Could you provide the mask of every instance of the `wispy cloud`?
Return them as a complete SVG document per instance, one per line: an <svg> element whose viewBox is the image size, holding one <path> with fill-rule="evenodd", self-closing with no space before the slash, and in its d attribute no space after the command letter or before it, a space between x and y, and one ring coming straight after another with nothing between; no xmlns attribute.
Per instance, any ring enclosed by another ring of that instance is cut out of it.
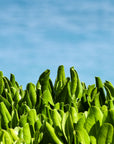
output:
<svg viewBox="0 0 114 144"><path fill-rule="evenodd" d="M20 28L19 26L26 27L28 31L30 27L34 30L35 29L39 29L45 31L50 28L59 28L64 29L67 31L82 33L89 31L94 31L100 28L104 30L104 28L106 28L106 24L110 25L112 27L114 22L113 18L109 15L114 13L113 6L108 2L101 2L99 3L98 1L94 2L87 2L83 1L83 3L81 2L75 2L75 1L70 4L67 2L66 4L65 1L62 5L60 2L60 8L58 5L58 7L52 4L48 3L42 4L44 3L36 3L31 6L25 7L25 9L20 5L15 5L8 7L8 4L6 7L5 11L2 12L0 17L7 26L8 23L10 28L12 26ZM113 23L108 23L111 21ZM110 29L110 27L107 27L108 28Z"/></svg>

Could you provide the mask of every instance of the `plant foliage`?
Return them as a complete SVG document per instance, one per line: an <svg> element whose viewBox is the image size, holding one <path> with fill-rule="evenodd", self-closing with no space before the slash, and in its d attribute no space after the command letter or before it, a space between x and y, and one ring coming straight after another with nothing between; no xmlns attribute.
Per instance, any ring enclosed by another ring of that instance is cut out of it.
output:
<svg viewBox="0 0 114 144"><path fill-rule="evenodd" d="M87 87L85 83L80 81L77 71L72 66L70 69L70 77L65 77L64 65L58 67L57 75L54 85L52 82L50 75L50 70L48 69L41 74L38 80L36 85L30 82L26 86L25 90L19 85L15 79L15 75L11 74L9 79L3 75L2 71L0 71L0 143L7 144L13 144L11 143L20 144L82 144L114 144L114 88L111 82L107 81L103 83L99 77L95 77L95 84L90 85Z"/></svg>

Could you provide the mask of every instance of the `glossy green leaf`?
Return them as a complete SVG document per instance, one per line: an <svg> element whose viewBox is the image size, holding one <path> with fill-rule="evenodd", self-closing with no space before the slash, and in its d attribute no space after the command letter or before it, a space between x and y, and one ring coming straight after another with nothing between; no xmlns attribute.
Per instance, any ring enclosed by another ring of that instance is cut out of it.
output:
<svg viewBox="0 0 114 144"><path fill-rule="evenodd" d="M3 132L2 140L3 144L12 144L13 142L12 138L9 133L5 130L2 130Z"/></svg>
<svg viewBox="0 0 114 144"><path fill-rule="evenodd" d="M77 117L78 119L77 124L76 122L75 127L80 128L83 128L85 123L86 118L84 114L78 113ZM77 128L75 128L75 129L76 129Z"/></svg>
<svg viewBox="0 0 114 144"><path fill-rule="evenodd" d="M46 121L44 126L45 134L44 132L45 135L43 139L43 142L40 143L44 143L42 144L47 143L59 144L63 144L63 142L59 139L55 133L55 131L53 127L47 122ZM47 138L48 138L48 139L47 140Z"/></svg>
<svg viewBox="0 0 114 144"><path fill-rule="evenodd" d="M20 115L19 124L19 126L23 127L27 122L27 114L25 115L24 113L21 117Z"/></svg>
<svg viewBox="0 0 114 144"><path fill-rule="evenodd" d="M47 90L43 91L42 98L45 104L48 104L48 102L53 105L54 105L54 104L51 93L50 92L48 88Z"/></svg>
<svg viewBox="0 0 114 144"><path fill-rule="evenodd" d="M59 113L56 109L55 109L51 111L51 116L55 130L57 131L55 132L60 132L61 128L61 123L62 119Z"/></svg>
<svg viewBox="0 0 114 144"><path fill-rule="evenodd" d="M65 79L66 81L65 75L64 66L62 65L61 64L58 68L56 81L55 82L55 88L58 81L61 81L61 85L62 87L65 83Z"/></svg>
<svg viewBox="0 0 114 144"><path fill-rule="evenodd" d="M95 84L91 84L93 85L88 85L87 93L90 98L91 100L93 95L92 93L95 87Z"/></svg>
<svg viewBox="0 0 114 144"><path fill-rule="evenodd" d="M4 85L5 88L8 89L8 92L11 92L10 87L10 82L8 78L7 77L3 77Z"/></svg>
<svg viewBox="0 0 114 144"><path fill-rule="evenodd" d="M32 109L28 112L27 121L29 123L31 134L31 136L34 136L35 131L35 127L34 127L37 116L36 111L35 109Z"/></svg>
<svg viewBox="0 0 114 144"><path fill-rule="evenodd" d="M76 134L78 139L78 142L82 144L90 144L90 138L87 132L84 128L81 128L80 130L79 126L76 130Z"/></svg>
<svg viewBox="0 0 114 144"><path fill-rule="evenodd" d="M18 103L20 99L20 95L18 90L17 90L14 97L14 102L17 104Z"/></svg>
<svg viewBox="0 0 114 144"><path fill-rule="evenodd" d="M49 85L49 80L50 70L48 69L46 70L40 75L39 80L39 84L40 82L42 92L48 89Z"/></svg>
<svg viewBox="0 0 114 144"><path fill-rule="evenodd" d="M97 140L98 142L98 144L111 144L112 143L113 135L113 126L112 125L108 123L104 123L101 127L99 132Z"/></svg>
<svg viewBox="0 0 114 144"><path fill-rule="evenodd" d="M105 81L104 85L106 85L104 86L108 88L110 92L112 97L114 97L114 87L111 82L107 81Z"/></svg>
<svg viewBox="0 0 114 144"><path fill-rule="evenodd" d="M14 74L11 73L10 76L10 80L12 84L12 86L16 87L15 81L15 77Z"/></svg>
<svg viewBox="0 0 114 144"><path fill-rule="evenodd" d="M71 94L74 99L75 95L75 94L77 86L77 73L75 69L73 68L75 67L71 67L70 69L71 81Z"/></svg>
<svg viewBox="0 0 114 144"><path fill-rule="evenodd" d="M77 86L75 95L77 96L75 97L80 99L82 97L83 89L81 82L78 76L78 73L77 76L78 77L77 80Z"/></svg>
<svg viewBox="0 0 114 144"><path fill-rule="evenodd" d="M100 125L102 125L102 123L103 115L101 111L98 107L94 106L93 106L89 109L87 118L85 123L85 127L88 133L89 133L91 129L94 125L95 124L97 124L95 123L99 121Z"/></svg>
<svg viewBox="0 0 114 144"><path fill-rule="evenodd" d="M105 95L103 87L103 84L100 78L101 77L95 77L96 85L96 86L98 90L99 93L100 91L99 101L100 99L100 104L103 105L105 104Z"/></svg>
<svg viewBox="0 0 114 144"><path fill-rule="evenodd" d="M104 104L101 108L101 110L103 114L103 116L102 123L106 122L108 117L108 107L105 105Z"/></svg>
<svg viewBox="0 0 114 144"><path fill-rule="evenodd" d="M107 100L112 100L112 95L110 90L105 84L104 87L106 91L107 95L106 96Z"/></svg>
<svg viewBox="0 0 114 144"><path fill-rule="evenodd" d="M24 100L25 100L27 105L31 108L32 108L32 103L27 89L25 92Z"/></svg>
<svg viewBox="0 0 114 144"><path fill-rule="evenodd" d="M18 135L14 129L10 128L9 127L8 132L12 138L13 141L15 141L19 139Z"/></svg>
<svg viewBox="0 0 114 144"><path fill-rule="evenodd" d="M114 100L108 100L108 107L109 111L110 109L114 109Z"/></svg>
<svg viewBox="0 0 114 144"><path fill-rule="evenodd" d="M36 119L34 126L35 124L35 131L39 131L42 125L41 121L38 116L37 121Z"/></svg>
<svg viewBox="0 0 114 144"><path fill-rule="evenodd" d="M30 128L28 123L26 123L23 128L23 138L26 143L26 144L30 144L31 138Z"/></svg>
<svg viewBox="0 0 114 144"><path fill-rule="evenodd" d="M108 123L109 121L111 125L112 124L114 127L114 108L112 109L110 109L108 113Z"/></svg>
<svg viewBox="0 0 114 144"><path fill-rule="evenodd" d="M57 95L56 96L56 102L64 102L64 104L70 103L69 104L71 103L71 97L68 92L69 85L70 79L68 78L67 77L66 82L63 88L59 94Z"/></svg>
<svg viewBox="0 0 114 144"><path fill-rule="evenodd" d="M90 144L97 144L97 142L95 141L97 141L95 137L94 136L90 136Z"/></svg>
<svg viewBox="0 0 114 144"><path fill-rule="evenodd" d="M9 111L11 111L11 105L7 99L0 95L0 102L3 102Z"/></svg>
<svg viewBox="0 0 114 144"><path fill-rule="evenodd" d="M72 119L73 123L77 123L78 119L78 113L75 107L70 107L70 112Z"/></svg>
<svg viewBox="0 0 114 144"><path fill-rule="evenodd" d="M2 76L0 76L0 95L1 95L4 89L4 82Z"/></svg>
<svg viewBox="0 0 114 144"><path fill-rule="evenodd" d="M73 130L74 132L73 122L71 116L69 112L65 112L67 113L64 113L62 121L62 127L63 133L65 138L68 143L69 144L73 142Z"/></svg>
<svg viewBox="0 0 114 144"><path fill-rule="evenodd" d="M35 109L31 109L28 113L27 120L30 126L31 124L34 128L34 124L35 122L37 117L36 110Z"/></svg>
<svg viewBox="0 0 114 144"><path fill-rule="evenodd" d="M1 102L0 104L0 108L1 120L2 118L1 122L2 128L7 129L8 128L8 124L11 120L11 116L8 110L3 102Z"/></svg>
<svg viewBox="0 0 114 144"><path fill-rule="evenodd" d="M35 137L33 143L34 144L38 144L42 141L43 137L43 132L39 133L41 132L37 131L35 133Z"/></svg>
<svg viewBox="0 0 114 144"><path fill-rule="evenodd" d="M14 109L14 111L12 111L12 119L11 124L12 122L12 128L16 128L14 127L18 126L19 122L19 118L18 114L17 109Z"/></svg>
<svg viewBox="0 0 114 144"><path fill-rule="evenodd" d="M100 92L96 92L98 91L97 88L97 87L93 89L91 95L92 100L91 98L92 104L94 106L101 107L100 100Z"/></svg>
<svg viewBox="0 0 114 144"><path fill-rule="evenodd" d="M32 83L28 83L27 86L27 88L30 98L31 101L32 103L33 108L36 104L37 99L36 95L36 91L35 88Z"/></svg>

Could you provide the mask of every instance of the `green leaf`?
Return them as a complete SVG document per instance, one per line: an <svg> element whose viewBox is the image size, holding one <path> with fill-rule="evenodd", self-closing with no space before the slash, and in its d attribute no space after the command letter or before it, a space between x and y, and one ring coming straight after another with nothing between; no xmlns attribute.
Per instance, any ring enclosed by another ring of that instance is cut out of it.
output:
<svg viewBox="0 0 114 144"><path fill-rule="evenodd" d="M27 122L27 114L25 115L24 113L21 117L20 115L19 124L19 126L23 127Z"/></svg>
<svg viewBox="0 0 114 144"><path fill-rule="evenodd" d="M10 87L10 83L11 83L7 77L3 77L4 85L7 90L8 88L8 92L11 92Z"/></svg>
<svg viewBox="0 0 114 144"><path fill-rule="evenodd" d="M62 121L62 127L63 133L65 138L68 143L69 144L71 144L73 141L73 130L74 132L73 122L71 116L69 112L65 112L67 113L64 113Z"/></svg>
<svg viewBox="0 0 114 144"><path fill-rule="evenodd" d="M93 106L97 106L100 107L99 94L97 91L97 87L96 87L92 89L90 97L91 97L90 99L90 103L91 101Z"/></svg>
<svg viewBox="0 0 114 144"><path fill-rule="evenodd" d="M96 144L96 138L94 136L90 136L90 144Z"/></svg>
<svg viewBox="0 0 114 144"><path fill-rule="evenodd" d="M10 87L12 98L14 99L16 91L16 88L14 87Z"/></svg>
<svg viewBox="0 0 114 144"><path fill-rule="evenodd" d="M111 108L108 112L108 122L114 126L114 107L112 110Z"/></svg>
<svg viewBox="0 0 114 144"><path fill-rule="evenodd" d="M0 113L2 117L0 118L2 119L1 122L2 128L7 129L8 128L8 124L11 120L11 116L4 103L2 101L0 104Z"/></svg>
<svg viewBox="0 0 114 144"><path fill-rule="evenodd" d="M2 94L4 87L4 82L2 76L0 76L0 96Z"/></svg>
<svg viewBox="0 0 114 144"><path fill-rule="evenodd" d="M11 111L11 105L7 99L0 95L0 102L3 102L9 111Z"/></svg>
<svg viewBox="0 0 114 144"><path fill-rule="evenodd" d="M69 85L70 79L68 78L67 77L66 82L63 88L57 96L56 94L56 102L64 102L64 104L65 104L69 103L70 105L71 101L71 97L68 92Z"/></svg>
<svg viewBox="0 0 114 144"><path fill-rule="evenodd" d="M31 109L28 113L27 120L30 126L31 124L34 128L34 124L35 122L37 117L36 110L35 109Z"/></svg>
<svg viewBox="0 0 114 144"><path fill-rule="evenodd" d="M75 126L81 128L85 127L84 126L84 125L86 118L84 114L78 113L77 117L78 119L77 123L73 126Z"/></svg>
<svg viewBox="0 0 114 144"><path fill-rule="evenodd" d="M12 124L12 128L16 128L14 127L18 126L19 122L19 119L17 109L14 109L14 111L12 111L12 122L11 120Z"/></svg>
<svg viewBox="0 0 114 144"><path fill-rule="evenodd" d="M33 108L36 104L37 99L36 95L36 91L35 88L32 83L28 83L27 86L27 88L30 98L31 101L32 103Z"/></svg>
<svg viewBox="0 0 114 144"><path fill-rule="evenodd" d="M55 109L51 111L51 117L53 122L54 128L57 133L61 131L61 123L62 119L59 113L59 112Z"/></svg>
<svg viewBox="0 0 114 144"><path fill-rule="evenodd" d="M85 104L84 104L84 107L85 107L85 105L89 105L90 106L92 105L92 100L94 95L94 92L95 90L94 89L95 89L95 84L92 85L89 85L88 88L83 90L83 96L82 99L84 99L84 102ZM86 108L86 111L88 108ZM85 111L85 108L84 108ZM86 106L86 107L88 107ZM88 103L88 104L87 103Z"/></svg>
<svg viewBox="0 0 114 144"><path fill-rule="evenodd" d="M95 87L95 84L91 84L93 85L89 85L87 91L87 96L88 94L90 101L92 98L93 94L92 94Z"/></svg>
<svg viewBox="0 0 114 144"><path fill-rule="evenodd" d="M17 90L14 97L14 102L17 104L18 103L20 99L20 95L18 90Z"/></svg>
<svg viewBox="0 0 114 144"><path fill-rule="evenodd" d="M109 110L114 108L114 100L108 100L108 108Z"/></svg>
<svg viewBox="0 0 114 144"><path fill-rule="evenodd" d="M3 77L3 73L4 72L0 71L0 77Z"/></svg>
<svg viewBox="0 0 114 144"><path fill-rule="evenodd" d="M4 90L6 94L6 98L10 104L13 104L14 103L11 93L9 93L8 94L7 89Z"/></svg>
<svg viewBox="0 0 114 144"><path fill-rule="evenodd" d="M24 141L27 143L25 144L30 144L31 138L30 128L28 123L26 123L23 128L23 135Z"/></svg>
<svg viewBox="0 0 114 144"><path fill-rule="evenodd" d="M73 123L77 123L78 119L78 112L75 107L70 107L70 111Z"/></svg>
<svg viewBox="0 0 114 144"><path fill-rule="evenodd" d="M107 81L105 81L104 86L108 88L110 92L112 97L114 97L114 88L111 82Z"/></svg>
<svg viewBox="0 0 114 144"><path fill-rule="evenodd" d="M81 115L78 121L76 124L74 124L74 129L75 129L76 137L75 139L76 139L76 141L78 141L78 143L81 143L81 144L89 144L90 143L90 139L89 136L86 130L85 130L85 128L84 128L85 119L86 119L85 114L82 115L82 116ZM79 114L78 114L79 115ZM78 117L79 117L79 116Z"/></svg>
<svg viewBox="0 0 114 144"><path fill-rule="evenodd" d="M108 123L104 123L101 127L98 135L98 139L97 137L98 144L108 144L112 143L113 135L113 126L112 125Z"/></svg>
<svg viewBox="0 0 114 144"><path fill-rule="evenodd" d="M37 116L36 117L37 113L36 115L36 110L34 109L32 109L28 112L27 121L29 123L31 134L31 136L34 136L35 130L35 128L34 127Z"/></svg>
<svg viewBox="0 0 114 144"><path fill-rule="evenodd" d="M48 88L47 90L43 91L42 98L45 104L48 104L48 102L53 105L54 105L54 104L51 93L50 92Z"/></svg>
<svg viewBox="0 0 114 144"><path fill-rule="evenodd" d="M43 129L44 134L43 141L42 140L41 144L49 143L56 144L63 144L63 143L57 136L53 127L47 122L45 122L44 125L44 131ZM47 138L48 138L48 139L47 140Z"/></svg>
<svg viewBox="0 0 114 144"><path fill-rule="evenodd" d="M39 131L42 125L41 120L39 118L39 116L35 122L35 131Z"/></svg>
<svg viewBox="0 0 114 144"><path fill-rule="evenodd" d="M109 88L105 85L104 86L104 87L106 91L107 95L106 96L107 100L111 100L112 99L112 95Z"/></svg>
<svg viewBox="0 0 114 144"><path fill-rule="evenodd" d="M54 104L54 109L59 110L60 108L60 103L58 102Z"/></svg>
<svg viewBox="0 0 114 144"><path fill-rule="evenodd" d="M36 131L35 133L35 137L33 143L34 144L38 144L42 141L43 137L43 132Z"/></svg>
<svg viewBox="0 0 114 144"><path fill-rule="evenodd" d="M100 78L101 77L95 77L96 82L96 86L98 90L99 93L100 91L100 96L99 97L101 106L105 104L105 95L103 87L103 84Z"/></svg>
<svg viewBox="0 0 114 144"><path fill-rule="evenodd" d="M77 78L78 80L76 69L75 71L74 67L72 67L70 68L71 82L71 94L73 99L75 96L75 94L77 86Z"/></svg>
<svg viewBox="0 0 114 144"><path fill-rule="evenodd" d="M106 122L108 117L108 107L105 105L104 104L101 108L101 110L103 114L103 116L102 123Z"/></svg>
<svg viewBox="0 0 114 144"><path fill-rule="evenodd" d="M3 144L12 144L13 142L12 138L9 133L5 130L2 130L3 132L2 140Z"/></svg>
<svg viewBox="0 0 114 144"><path fill-rule="evenodd" d="M20 126L14 128L14 130L15 134L20 138L18 139L23 139L23 127L18 127Z"/></svg>
<svg viewBox="0 0 114 144"><path fill-rule="evenodd" d="M50 77L49 79L50 71L48 68L47 70L42 73L39 78L39 81L37 83L37 89L39 89L41 87L42 94L41 97L43 99L44 103L48 104L48 102L53 105L54 105L53 98L49 89L49 83L50 85L49 81Z"/></svg>
<svg viewBox="0 0 114 144"><path fill-rule="evenodd" d="M81 99L83 91L83 87L80 80L78 76L78 73L77 75L77 83L76 94L75 92L76 98L77 98Z"/></svg>
<svg viewBox="0 0 114 144"><path fill-rule="evenodd" d="M62 65L61 64L58 68L56 81L55 82L54 87L56 87L58 81L59 82L60 80L61 83L61 87L64 85L66 80L65 75L64 66Z"/></svg>
<svg viewBox="0 0 114 144"><path fill-rule="evenodd" d="M10 80L12 84L13 87L16 87L15 81L15 77L14 74L11 73L10 76Z"/></svg>
<svg viewBox="0 0 114 144"><path fill-rule="evenodd" d="M81 128L80 130L79 126L76 130L76 134L78 139L78 142L82 144L90 144L90 140L89 136L87 132L84 128Z"/></svg>
<svg viewBox="0 0 114 144"><path fill-rule="evenodd" d="M88 115L85 123L85 127L88 133L89 133L91 129L94 125L95 123L99 121L100 125L102 124L103 115L101 111L98 107L94 106L93 106L89 108Z"/></svg>
<svg viewBox="0 0 114 144"><path fill-rule="evenodd" d="M32 108L32 104L29 94L28 90L26 90L25 93L24 99L27 105L31 108Z"/></svg>
<svg viewBox="0 0 114 144"><path fill-rule="evenodd" d="M15 141L19 139L18 135L14 129L10 128L9 127L8 131L11 136L14 142Z"/></svg>
<svg viewBox="0 0 114 144"><path fill-rule="evenodd" d="M49 85L49 80L50 70L48 69L42 73L39 78L39 83L41 84L41 88L42 92L48 89Z"/></svg>
<svg viewBox="0 0 114 144"><path fill-rule="evenodd" d="M56 135L53 127L47 122L46 123L46 129L48 133L50 138L51 138L54 143L58 144L62 144L62 143L58 137Z"/></svg>

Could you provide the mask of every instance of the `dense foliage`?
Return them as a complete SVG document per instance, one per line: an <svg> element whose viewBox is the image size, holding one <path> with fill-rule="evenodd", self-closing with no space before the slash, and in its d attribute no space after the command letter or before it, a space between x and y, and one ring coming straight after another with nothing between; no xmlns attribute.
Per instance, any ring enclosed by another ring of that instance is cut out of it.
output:
<svg viewBox="0 0 114 144"><path fill-rule="evenodd" d="M25 90L15 81L15 77L12 73L9 79L3 75L2 71L0 71L0 143L7 144L13 144L11 143L20 144L114 144L114 88L110 81L106 81L103 83L99 77L95 77L95 84L86 87L85 83L80 81L79 77L74 67L70 67L70 77L65 77L64 67L62 64L58 69L56 79L54 85L50 78L50 71L48 69L41 74L38 80L36 85L30 82L26 86Z"/></svg>

